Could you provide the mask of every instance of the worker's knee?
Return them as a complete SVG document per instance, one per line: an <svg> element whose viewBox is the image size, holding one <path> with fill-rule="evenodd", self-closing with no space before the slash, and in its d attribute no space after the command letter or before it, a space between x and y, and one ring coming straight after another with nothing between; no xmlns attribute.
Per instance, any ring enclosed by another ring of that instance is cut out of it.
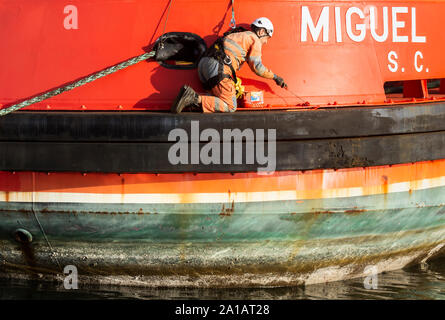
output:
<svg viewBox="0 0 445 320"><path fill-rule="evenodd" d="M228 100L224 100L220 98L216 98L215 101L215 112L235 112L237 108L236 97L235 98L235 99Z"/></svg>
<svg viewBox="0 0 445 320"><path fill-rule="evenodd" d="M230 107L229 105L230 112L235 112L237 109L237 101L236 96L233 96L232 99L232 103Z"/></svg>

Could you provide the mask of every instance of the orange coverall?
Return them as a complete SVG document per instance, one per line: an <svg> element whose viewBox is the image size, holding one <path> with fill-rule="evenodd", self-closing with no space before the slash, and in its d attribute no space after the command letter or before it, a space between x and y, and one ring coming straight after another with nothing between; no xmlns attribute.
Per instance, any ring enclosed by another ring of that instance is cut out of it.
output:
<svg viewBox="0 0 445 320"><path fill-rule="evenodd" d="M259 76L269 79L274 79L274 73L268 69L262 64L261 55L262 45L257 35L250 31L229 34L225 39L224 44L225 53L231 58L233 69L237 72L246 60L250 68L254 72ZM201 95L203 112L233 112L237 109L237 105L235 84L231 79L225 78L211 90L211 95ZM223 72L228 75L232 74L230 67L224 64ZM205 77L200 74L200 78Z"/></svg>

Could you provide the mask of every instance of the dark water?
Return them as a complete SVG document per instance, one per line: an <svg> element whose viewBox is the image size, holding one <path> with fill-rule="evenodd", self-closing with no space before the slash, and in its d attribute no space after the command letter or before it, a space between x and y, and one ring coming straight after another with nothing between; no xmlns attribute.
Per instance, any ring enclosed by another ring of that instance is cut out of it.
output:
<svg viewBox="0 0 445 320"><path fill-rule="evenodd" d="M46 283L27 281L0 280L0 300L27 299L33 300L56 299L81 299L85 300L98 299L205 299L210 300L241 299L245 300L254 299L265 299L269 300L284 299L288 300L305 299L436 299L445 300L445 257L430 261L425 266L415 266L378 275L377 284L377 289L365 289L363 278L345 281L299 287L283 288L225 289L180 289L124 287L100 286L83 286L79 283L79 290L65 290L62 284Z"/></svg>

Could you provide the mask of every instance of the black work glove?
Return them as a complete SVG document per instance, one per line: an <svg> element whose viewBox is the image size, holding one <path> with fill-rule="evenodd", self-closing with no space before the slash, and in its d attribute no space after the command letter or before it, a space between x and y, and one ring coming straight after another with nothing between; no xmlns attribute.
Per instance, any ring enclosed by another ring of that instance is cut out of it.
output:
<svg viewBox="0 0 445 320"><path fill-rule="evenodd" d="M287 88L287 84L284 81L284 79L276 75L275 74L273 79L276 83L276 84L282 88Z"/></svg>

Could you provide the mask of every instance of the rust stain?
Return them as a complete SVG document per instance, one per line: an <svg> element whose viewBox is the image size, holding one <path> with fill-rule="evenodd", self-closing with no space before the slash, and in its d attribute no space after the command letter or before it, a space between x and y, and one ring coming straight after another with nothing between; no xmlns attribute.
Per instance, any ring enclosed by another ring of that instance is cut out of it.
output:
<svg viewBox="0 0 445 320"><path fill-rule="evenodd" d="M304 219L304 227L300 234L300 239L295 241L293 241L292 250L288 258L288 262L289 262L293 261L298 254L301 248L304 244L314 224L318 219L318 215L316 214L306 213L301 216L301 218Z"/></svg>
<svg viewBox="0 0 445 320"><path fill-rule="evenodd" d="M55 210L50 210L47 208L43 208L43 209L36 211L40 213L57 214L72 214L76 215L81 214L92 214L115 215L120 214L118 215L126 214L124 215L137 214L142 214L145 212L140 212L140 210L135 212L127 212L129 211L124 212L120 211L118 212L96 211L77 211ZM1 211L8 212L12 212L16 213L17 212L30 214L33 210L15 209L17 210L11 209L4 209ZM146 212L146 214L151 214L150 212ZM154 212L154 214L159 214L156 212Z"/></svg>
<svg viewBox="0 0 445 320"><path fill-rule="evenodd" d="M141 207L138 212L138 215L140 215L144 214L143 210Z"/></svg>
<svg viewBox="0 0 445 320"><path fill-rule="evenodd" d="M9 202L10 197L9 196L9 191L5 191L5 201L8 202Z"/></svg>
<svg viewBox="0 0 445 320"><path fill-rule="evenodd" d="M383 183L382 188L384 199L384 206L385 210L387 207L388 198L387 200L388 193L388 176L384 175L382 175L382 177Z"/></svg>
<svg viewBox="0 0 445 320"><path fill-rule="evenodd" d="M292 212L291 215L296 215L296 212Z"/></svg>
<svg viewBox="0 0 445 320"><path fill-rule="evenodd" d="M368 210L362 209L354 209L350 210L345 210L345 213L348 214L356 214L365 212Z"/></svg>
<svg viewBox="0 0 445 320"><path fill-rule="evenodd" d="M125 178L122 177L121 182L121 202L124 203L125 203Z"/></svg>
<svg viewBox="0 0 445 320"><path fill-rule="evenodd" d="M312 213L316 215L321 214L331 214L335 212L327 210L325 211L313 211Z"/></svg>
<svg viewBox="0 0 445 320"><path fill-rule="evenodd" d="M386 194L388 193L388 177L386 175L382 175L383 184L382 189L383 187L383 193Z"/></svg>
<svg viewBox="0 0 445 320"><path fill-rule="evenodd" d="M222 209L220 213L218 214L221 216L231 216L234 212L235 209L234 200L232 202L231 208L225 208L225 206L223 203L222 208Z"/></svg>

